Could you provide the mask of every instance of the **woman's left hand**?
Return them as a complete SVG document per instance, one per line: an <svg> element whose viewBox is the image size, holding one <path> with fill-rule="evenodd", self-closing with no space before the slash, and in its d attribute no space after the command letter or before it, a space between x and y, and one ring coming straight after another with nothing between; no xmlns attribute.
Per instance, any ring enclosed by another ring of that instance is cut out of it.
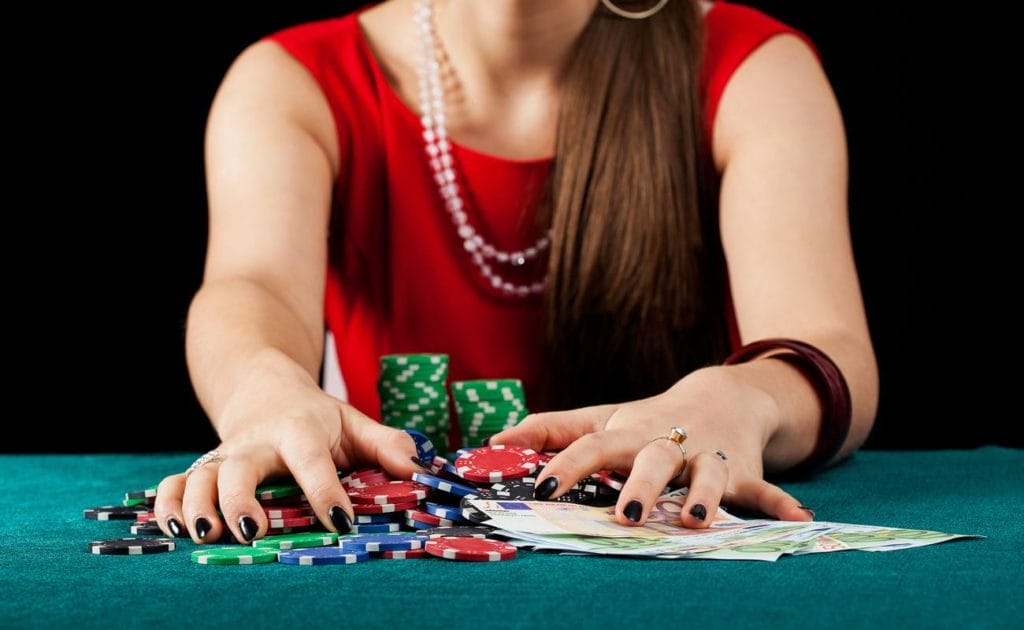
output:
<svg viewBox="0 0 1024 630"><path fill-rule="evenodd" d="M681 520L685 527L708 528L721 502L746 508L783 520L812 521L813 513L801 506L799 501L778 487L764 480L763 454L778 425L778 407L767 393L736 378L729 368L714 367L697 370L660 395L630 403L589 407L569 411L531 414L518 425L492 437L488 444L510 444L542 450L560 450L537 478L536 495L540 498L556 497L590 474L605 468L629 473L614 512L621 524L643 525L655 501L668 484L690 485ZM665 438L676 425L686 430L686 467L679 473L685 459L677 444ZM728 459L721 458L715 451L725 453Z"/></svg>

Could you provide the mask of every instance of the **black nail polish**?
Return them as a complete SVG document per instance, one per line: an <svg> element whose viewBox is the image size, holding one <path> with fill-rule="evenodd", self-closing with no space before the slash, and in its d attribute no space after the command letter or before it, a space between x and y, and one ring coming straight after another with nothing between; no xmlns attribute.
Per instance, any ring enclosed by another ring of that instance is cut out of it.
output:
<svg viewBox="0 0 1024 630"><path fill-rule="evenodd" d="M816 516L815 510L809 507L802 505L798 505L799 508L804 510L806 511L811 515L812 519Z"/></svg>
<svg viewBox="0 0 1024 630"><path fill-rule="evenodd" d="M643 512L643 506L641 502L637 500L631 500L622 511L629 521L636 523L641 519Z"/></svg>
<svg viewBox="0 0 1024 630"><path fill-rule="evenodd" d="M352 525L352 521L345 511L341 507L336 505L331 508L329 512L329 516L338 533L341 534L347 534L351 529Z"/></svg>
<svg viewBox="0 0 1024 630"><path fill-rule="evenodd" d="M201 539L205 539L206 535L209 533L212 528L211 523L207 519L203 517L198 517L195 522L195 528L197 536Z"/></svg>
<svg viewBox="0 0 1024 630"><path fill-rule="evenodd" d="M239 519L239 528L244 539L244 542L250 542L258 533L259 526L254 519L248 516L244 516Z"/></svg>
<svg viewBox="0 0 1024 630"><path fill-rule="evenodd" d="M559 485L558 479L552 476L545 479L545 480L535 487L534 494L534 498L540 500L546 500L552 495Z"/></svg>
<svg viewBox="0 0 1024 630"><path fill-rule="evenodd" d="M490 435L482 440L481 445L485 447L489 446L489 442L491 437Z"/></svg>
<svg viewBox="0 0 1024 630"><path fill-rule="evenodd" d="M167 520L167 526L170 531L174 537L179 538L183 537L181 524L174 518L172 517Z"/></svg>
<svg viewBox="0 0 1024 630"><path fill-rule="evenodd" d="M703 522L707 516L707 512L706 507L702 504L696 504L690 509L690 514L694 517Z"/></svg>

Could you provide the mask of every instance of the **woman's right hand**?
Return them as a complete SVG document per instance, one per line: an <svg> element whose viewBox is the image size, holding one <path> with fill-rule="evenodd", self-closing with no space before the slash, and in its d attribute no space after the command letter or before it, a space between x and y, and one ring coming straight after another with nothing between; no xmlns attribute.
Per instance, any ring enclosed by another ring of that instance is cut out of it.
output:
<svg viewBox="0 0 1024 630"><path fill-rule="evenodd" d="M227 526L238 540L248 542L265 534L269 522L255 496L255 487L265 479L291 474L303 490L318 518L329 529L345 534L353 521L351 503L339 481L337 469L350 470L358 465L377 463L395 478L408 479L416 469L410 458L416 454L414 442L406 433L378 423L351 406L325 394L298 365L294 371L279 364L257 368L235 390L215 423L222 440L217 450L221 456L187 474L181 473L166 477L159 485L154 512L165 534L184 537L186 529L196 543L217 542ZM218 506L224 518L218 516Z"/></svg>

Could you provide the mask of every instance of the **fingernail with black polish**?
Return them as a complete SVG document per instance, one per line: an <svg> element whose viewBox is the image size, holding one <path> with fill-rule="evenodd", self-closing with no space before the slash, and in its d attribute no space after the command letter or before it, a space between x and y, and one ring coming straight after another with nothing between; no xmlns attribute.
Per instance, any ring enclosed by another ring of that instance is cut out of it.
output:
<svg viewBox="0 0 1024 630"><path fill-rule="evenodd" d="M182 528L179 522L174 518L172 517L167 520L167 526L170 531L174 537L178 538L182 538Z"/></svg>
<svg viewBox="0 0 1024 630"><path fill-rule="evenodd" d="M690 509L690 514L702 522L706 519L707 515L706 507L702 504L696 504Z"/></svg>
<svg viewBox="0 0 1024 630"><path fill-rule="evenodd" d="M811 515L812 519L815 518L816 513L813 509L803 505L798 505L799 508L804 510L808 512Z"/></svg>
<svg viewBox="0 0 1024 630"><path fill-rule="evenodd" d="M351 529L352 525L352 521L345 511L341 507L336 505L331 508L329 512L329 516L338 533L341 534L347 534Z"/></svg>
<svg viewBox="0 0 1024 630"><path fill-rule="evenodd" d="M204 517L198 517L195 522L195 528L197 536L201 539L205 539L206 536L210 531L212 527L210 522Z"/></svg>
<svg viewBox="0 0 1024 630"><path fill-rule="evenodd" d="M545 500L549 498L557 488L559 484L558 478L552 476L545 479L545 480L535 487L534 494L534 498L540 500Z"/></svg>
<svg viewBox="0 0 1024 630"><path fill-rule="evenodd" d="M250 542L257 535L259 527L255 520L248 516L244 516L239 519L239 528L243 537L245 542Z"/></svg>
<svg viewBox="0 0 1024 630"><path fill-rule="evenodd" d="M637 500L632 500L626 506L623 511L628 520L635 523L639 522L643 513L643 506L641 502Z"/></svg>

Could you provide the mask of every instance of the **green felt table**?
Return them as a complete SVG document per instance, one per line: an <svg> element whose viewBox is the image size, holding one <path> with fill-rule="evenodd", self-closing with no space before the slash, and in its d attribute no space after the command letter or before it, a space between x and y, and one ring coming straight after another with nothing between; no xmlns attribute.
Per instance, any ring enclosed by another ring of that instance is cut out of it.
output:
<svg viewBox="0 0 1024 630"><path fill-rule="evenodd" d="M93 539L127 536L127 523L86 521L82 509L116 501L126 489L148 486L167 472L183 469L195 455L0 456L0 586L0 627L250 627L441 628L640 627L647 624L687 628L775 626L840 627L1022 627L1024 610L1022 499L1024 495L1024 451L988 448L970 451L912 452L861 452L850 461L807 482L784 485L825 520L980 534L988 538L885 553L847 552L783 558L776 563L618 559L521 552L517 560L497 563L459 563L435 559L420 561L377 561L341 567L298 567L278 565L215 567L190 563L191 541L182 541L173 553L128 557L90 555L86 545Z"/></svg>

